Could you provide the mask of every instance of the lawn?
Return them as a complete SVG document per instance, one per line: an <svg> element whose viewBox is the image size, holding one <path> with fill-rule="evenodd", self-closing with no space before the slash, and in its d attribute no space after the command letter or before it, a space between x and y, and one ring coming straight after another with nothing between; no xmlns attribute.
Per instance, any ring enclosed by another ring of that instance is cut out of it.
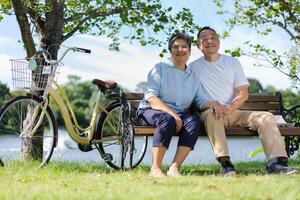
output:
<svg viewBox="0 0 300 200"><path fill-rule="evenodd" d="M62 199L126 199L130 200L139 199L164 199L162 200L175 199L239 199L292 199L290 200L300 199L300 175L264 175L265 162L257 162L237 163L236 167L239 172L239 176L234 178L223 178L219 176L219 169L218 165L208 165L184 166L182 170L184 177L172 178L168 177L160 179L156 179L148 176L149 166L142 166L137 168L132 171L115 171L106 166L101 166L94 164L73 163L61 162L52 162L42 169L37 169L37 164L24 162L26 163L15 163L9 166L0 168L0 199ZM300 160L290 160L290 166L300 170Z"/></svg>

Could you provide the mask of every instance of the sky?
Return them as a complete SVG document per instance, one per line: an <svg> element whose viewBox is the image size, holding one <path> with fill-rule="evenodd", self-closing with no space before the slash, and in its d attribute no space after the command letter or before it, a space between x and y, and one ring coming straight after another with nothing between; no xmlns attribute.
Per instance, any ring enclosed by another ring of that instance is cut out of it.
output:
<svg viewBox="0 0 300 200"><path fill-rule="evenodd" d="M109 40L104 37L84 35L76 35L65 42L64 45L71 46L75 46L93 50L91 54L73 53L68 54L63 62L64 66L61 67L58 79L60 83L65 83L68 75L75 74L79 76L84 80L91 80L95 78L106 80L113 80L117 82L121 85L133 91L138 83L146 80L147 74L156 63L166 60L168 55L163 58L159 58L160 49L152 46L142 47L138 44L122 41L119 52L112 51L108 50ZM10 59L20 58L24 58L26 54L20 42L20 33L14 16L9 17L7 15L0 23L0 81L12 87L10 65ZM290 48L287 35L281 30L275 29L271 35L267 39L260 36L253 30L245 26L241 26L232 30L231 37L221 41L221 47L220 52L224 54L224 50L240 46L247 40L264 43L280 52ZM195 22L202 26L208 25L216 29L217 32L221 32L226 29L223 17L216 14L217 8L211 1L203 0L184 0L178 1L166 0L162 0L163 6L172 6L176 11L184 7L190 8L194 16ZM279 89L290 88L290 82L286 76L274 69L259 67L253 67L254 60L248 57L239 58L243 66L244 71L247 77L255 78L259 80L263 86L272 85ZM192 47L192 54L189 60L191 62L203 55L196 47Z"/></svg>

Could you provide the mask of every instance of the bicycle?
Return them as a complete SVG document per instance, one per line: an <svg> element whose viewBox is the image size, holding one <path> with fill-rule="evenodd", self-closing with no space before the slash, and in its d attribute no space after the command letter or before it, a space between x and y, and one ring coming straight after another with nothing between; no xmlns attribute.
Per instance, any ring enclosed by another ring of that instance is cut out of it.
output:
<svg viewBox="0 0 300 200"><path fill-rule="evenodd" d="M95 79L91 82L98 87L99 91L94 106L90 124L87 128L82 128L78 122L69 100L62 88L58 84L56 79L59 72L59 68L63 65L61 61L69 51L86 53L90 53L90 50L76 47L68 47L59 59L52 60L48 51L42 49L37 52L43 56L37 56L27 59L17 59L11 60L12 66L12 74L13 84L15 88L28 91L27 95L17 96L5 103L0 109L0 162L2 166L9 165L10 162L16 160L39 160L39 167L43 167L50 159L57 144L58 136L58 126L54 115L49 105L50 99L57 106L63 118L66 129L69 135L78 145L79 149L85 152L90 150L97 149L104 160L109 166L115 169L132 169L138 165L142 160L146 152L148 137L143 137L139 144L135 143L134 138L133 122L130 103L126 101L125 94L116 82L107 82L99 79ZM106 98L108 105L102 105L101 100Z"/></svg>

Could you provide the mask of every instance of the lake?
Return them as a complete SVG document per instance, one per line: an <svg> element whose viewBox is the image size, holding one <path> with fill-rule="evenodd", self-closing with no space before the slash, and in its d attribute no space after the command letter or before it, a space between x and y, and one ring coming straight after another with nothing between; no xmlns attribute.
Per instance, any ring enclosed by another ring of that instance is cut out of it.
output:
<svg viewBox="0 0 300 200"><path fill-rule="evenodd" d="M82 152L77 148L77 144L70 139L65 130L59 130L59 140L58 145L53 154L51 160L74 161L100 163L104 163L100 155L96 149L92 151L88 152ZM261 153L252 158L249 158L249 153L257 149L262 147L260 141L258 137L229 137L228 140L229 149L231 158L233 162L250 161L261 160L265 160L265 157L263 153ZM206 164L210 164L217 163L214 156L212 149L207 137L199 137L199 138L193 151L189 155L184 163L186 165ZM170 147L165 156L164 163L168 165L172 162L173 157L175 153L178 139L177 137L173 137L171 142ZM148 141L148 145L146 154L141 164L151 165L151 159L152 137L150 137ZM295 157L296 155L292 156Z"/></svg>

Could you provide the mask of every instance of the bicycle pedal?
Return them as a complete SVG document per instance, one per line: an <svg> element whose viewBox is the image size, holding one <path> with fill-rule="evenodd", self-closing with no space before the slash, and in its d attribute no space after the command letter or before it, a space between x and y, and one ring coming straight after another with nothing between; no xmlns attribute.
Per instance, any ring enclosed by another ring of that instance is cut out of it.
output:
<svg viewBox="0 0 300 200"><path fill-rule="evenodd" d="M112 155L108 153L104 153L106 154L102 154L102 156L106 163L107 162L111 162L113 159Z"/></svg>

